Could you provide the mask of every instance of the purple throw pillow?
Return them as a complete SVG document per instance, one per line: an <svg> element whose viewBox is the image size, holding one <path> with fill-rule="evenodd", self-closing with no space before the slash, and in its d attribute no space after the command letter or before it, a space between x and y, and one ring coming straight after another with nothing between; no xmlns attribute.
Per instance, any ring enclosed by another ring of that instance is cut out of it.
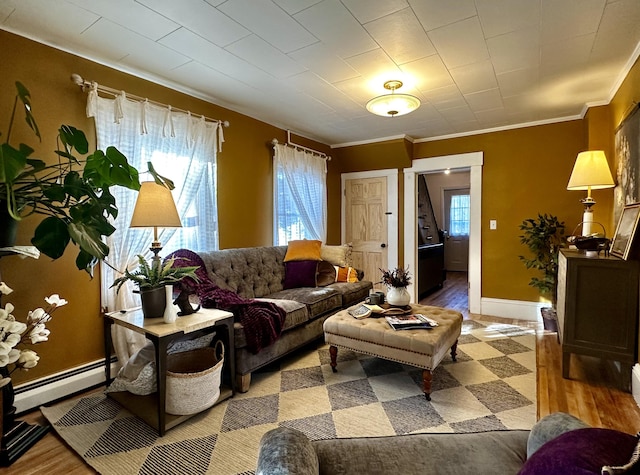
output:
<svg viewBox="0 0 640 475"><path fill-rule="evenodd" d="M310 260L306 260L302 261L290 261L285 263L285 276L283 284L283 289L289 289L303 287L316 287L316 273L318 261Z"/></svg>
<svg viewBox="0 0 640 475"><path fill-rule="evenodd" d="M528 459L520 470L519 475L548 475L561 474L566 475L601 474L602 466L621 466L628 463L638 442L636 437L616 430L597 428L583 428L567 432L546 443L541 447ZM637 467L626 473L639 473Z"/></svg>

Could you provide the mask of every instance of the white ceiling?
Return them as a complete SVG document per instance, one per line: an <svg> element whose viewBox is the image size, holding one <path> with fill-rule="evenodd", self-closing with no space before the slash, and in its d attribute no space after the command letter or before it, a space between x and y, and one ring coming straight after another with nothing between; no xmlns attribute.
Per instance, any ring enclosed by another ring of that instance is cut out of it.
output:
<svg viewBox="0 0 640 475"><path fill-rule="evenodd" d="M0 0L0 28L185 92L302 135L334 145L402 135L423 139L581 117L586 105L607 104L637 55L640 38L640 0L179 0ZM398 91L418 96L423 103L417 111L399 118L376 117L365 110L367 100L387 92L382 84L389 79L401 79L406 85Z"/></svg>

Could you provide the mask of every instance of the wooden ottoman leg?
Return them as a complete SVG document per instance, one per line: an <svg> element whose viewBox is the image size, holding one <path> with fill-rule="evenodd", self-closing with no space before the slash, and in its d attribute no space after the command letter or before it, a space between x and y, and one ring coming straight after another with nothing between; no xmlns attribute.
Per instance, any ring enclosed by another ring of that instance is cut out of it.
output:
<svg viewBox="0 0 640 475"><path fill-rule="evenodd" d="M430 401L431 399L430 393L431 391L432 378L432 374L431 370L424 369L422 374L423 378L423 391L427 400Z"/></svg>
<svg viewBox="0 0 640 475"><path fill-rule="evenodd" d="M337 372L337 354L338 350L336 346L330 345L329 349L330 355L331 360L330 365L334 373Z"/></svg>
<svg viewBox="0 0 640 475"><path fill-rule="evenodd" d="M458 361L457 360L456 358L457 354L457 350L458 340L456 340L452 346L451 349L451 357L454 362Z"/></svg>

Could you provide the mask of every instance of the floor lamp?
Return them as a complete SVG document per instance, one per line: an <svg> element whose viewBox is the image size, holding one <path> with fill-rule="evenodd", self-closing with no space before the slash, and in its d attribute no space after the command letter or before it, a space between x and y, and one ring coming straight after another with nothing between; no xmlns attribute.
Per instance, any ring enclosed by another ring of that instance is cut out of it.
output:
<svg viewBox="0 0 640 475"><path fill-rule="evenodd" d="M567 190L587 190L588 196L580 201L584 204L584 211L582 223L582 235L585 236L592 234L593 213L592 207L596 202L591 195L591 189L602 189L611 188L615 186L604 151L598 150L596 151L590 151L580 152L577 157L574 167L567 186Z"/></svg>
<svg viewBox="0 0 640 475"><path fill-rule="evenodd" d="M181 223L171 191L166 187L153 182L143 182L139 191L131 221L130 227L154 227L154 239L149 250L154 253L153 262L153 266L161 264L159 254L163 247L158 239L158 227L182 227Z"/></svg>

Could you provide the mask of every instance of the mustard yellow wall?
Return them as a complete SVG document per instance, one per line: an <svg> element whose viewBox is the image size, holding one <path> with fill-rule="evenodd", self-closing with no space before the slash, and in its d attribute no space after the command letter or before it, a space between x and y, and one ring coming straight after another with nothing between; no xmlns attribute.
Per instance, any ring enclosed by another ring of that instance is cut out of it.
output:
<svg viewBox="0 0 640 475"><path fill-rule="evenodd" d="M4 141L15 94L15 81L21 81L31 91L33 110L43 137L42 144L38 143L20 116L12 136L12 143L26 142L36 149L36 156L48 161L54 160L56 131L61 124L69 124L84 130L91 142L95 144L94 121L85 117L86 94L70 81L71 73L77 73L86 79L200 114L229 121L231 126L224 131L226 141L218 158L218 192L220 248L272 245L272 159L273 151L271 140L275 138L282 143L287 141L286 131L243 115L61 51L40 44L0 30L0 63L2 67L0 78L0 139ZM100 299L99 271L93 281L83 272L75 270L74 259L77 252L73 251L54 262L44 256L37 260L22 260L14 256L2 258L0 262L2 277L15 291L8 300L16 306L15 316L24 319L27 311L41 305L43 297L57 292L71 302L58 311L49 326L52 332L48 342L40 344L35 348L41 357L39 365L30 371L13 373L14 381L18 384L89 362L103 357L103 338ZM39 218L27 218L20 225L17 244L27 245ZM329 153L330 147L296 136L296 142Z"/></svg>

